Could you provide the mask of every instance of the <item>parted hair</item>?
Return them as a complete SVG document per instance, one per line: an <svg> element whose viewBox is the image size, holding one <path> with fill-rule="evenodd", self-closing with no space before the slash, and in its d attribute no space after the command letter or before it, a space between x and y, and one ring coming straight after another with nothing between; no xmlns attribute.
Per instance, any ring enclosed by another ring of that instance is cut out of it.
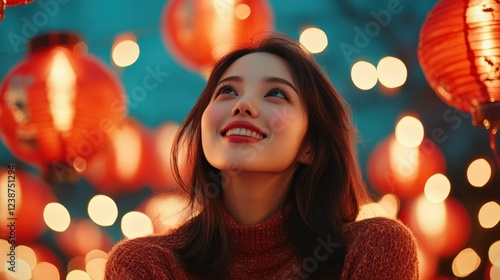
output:
<svg viewBox="0 0 500 280"><path fill-rule="evenodd" d="M192 209L203 209L187 223L188 238L186 243L176 251L189 272L206 278L223 279L226 274L232 255L231 239L222 214L224 207L222 200L223 188L220 171L208 162L203 152L201 134L201 119L204 111L210 102L219 80L234 61L250 53L261 52L273 54L285 60L306 112L308 123L305 139L310 145L311 160L309 164L300 164L292 177L284 205L291 205L284 219L288 238L296 255L302 259L313 256L319 238L332 240L340 245L327 259L318 263L318 268L308 279L336 278L340 276L346 252L346 246L342 233L343 224L355 220L363 203L370 201L361 174L356 151L357 131L351 120L351 108L335 89L314 59L312 55L293 39L283 34L271 33L260 40L240 47L228 53L214 65L205 87L196 103L182 124L174 140L172 151L173 171L177 181L190 195ZM188 167L188 178L183 180L178 166L182 155ZM189 147L181 154L184 147Z"/></svg>

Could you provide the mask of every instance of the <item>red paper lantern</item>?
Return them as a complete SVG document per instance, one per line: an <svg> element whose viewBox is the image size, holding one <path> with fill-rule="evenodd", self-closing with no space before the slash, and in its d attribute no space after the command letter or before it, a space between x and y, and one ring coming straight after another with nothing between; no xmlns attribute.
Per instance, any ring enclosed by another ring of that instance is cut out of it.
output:
<svg viewBox="0 0 500 280"><path fill-rule="evenodd" d="M6 6L15 6L28 4L34 1L32 0L6 0Z"/></svg>
<svg viewBox="0 0 500 280"><path fill-rule="evenodd" d="M150 153L147 152L151 145L149 139L148 131L142 127L140 123L132 119L126 119L116 130L110 137L111 145L90 160L88 166L82 173L85 178L99 191L106 194L114 194L137 191L147 185L148 171L154 167L150 165Z"/></svg>
<svg viewBox="0 0 500 280"><path fill-rule="evenodd" d="M0 89L0 131L6 145L13 154L24 161L45 167L59 175L72 171L76 164L88 159L108 144L107 136L124 118L126 107L124 91L120 82L110 70L99 60L83 52L76 46L80 41L79 36L71 33L52 33L37 37L30 42L30 50L28 56L11 70L6 77Z"/></svg>
<svg viewBox="0 0 500 280"><path fill-rule="evenodd" d="M162 30L166 45L175 58L185 66L193 70L204 70L209 67L223 54L234 47L251 39L258 40L264 35L263 31L271 31L273 27L273 17L271 9L266 0L246 0L230 1L220 0L216 1L210 0L172 0L167 4L162 17Z"/></svg>
<svg viewBox="0 0 500 280"><path fill-rule="evenodd" d="M179 128L178 124L172 122L168 122L156 129L153 134L152 144L149 148L149 152L151 155L151 161L152 163L148 171L149 173L150 187L156 192L167 192L181 188L180 187L175 180L172 170L171 153L172 143ZM188 167L184 153L182 149L180 152L179 161L179 170L184 181L188 181L189 175Z"/></svg>
<svg viewBox="0 0 500 280"><path fill-rule="evenodd" d="M412 198L417 196L423 192L425 184L429 177L437 173L444 173L445 169L445 160L443 155L438 146L429 139L425 138L419 146L414 148L409 148L401 145L393 135L385 140L375 148L368 160L367 174L370 183L382 193L392 193L402 198Z"/></svg>
<svg viewBox="0 0 500 280"><path fill-rule="evenodd" d="M422 196L408 204L400 213L400 219L410 227L418 241L419 247L432 254L444 257L450 257L462 249L470 237L471 227L471 223L469 215L464 206L456 199L449 197L443 202L437 204L429 201L423 196Z"/></svg>
<svg viewBox="0 0 500 280"><path fill-rule="evenodd" d="M419 61L426 78L432 88L442 100L452 106L472 114L473 124L490 129L491 146L500 165L500 159L496 152L494 137L500 124L500 2L494 0L482 1L460 0L440 0L428 15L421 29L418 53Z"/></svg>
<svg viewBox="0 0 500 280"><path fill-rule="evenodd" d="M89 220L81 219L73 220L67 230L63 232L56 232L56 243L61 250L67 255L65 256L74 257L79 256L83 257L92 250L97 249L107 252L112 248L113 242L110 236L97 225Z"/></svg>
<svg viewBox="0 0 500 280"><path fill-rule="evenodd" d="M16 192L7 192L9 177L7 168L0 168L0 196L2 208L0 210L0 219L6 223L11 221L15 223L15 239L18 244L29 242L39 237L47 228L43 218L43 212L46 205L51 202L55 202L56 199L51 190L50 186L43 181L27 172L17 168L15 169L15 180L13 187L9 188ZM11 228L4 225L0 227L0 238L9 239ZM7 205L8 193L15 193L13 205ZM10 214L8 210L8 206L15 206L13 212L13 217L18 218L15 220L9 220ZM14 179L10 176L11 183Z"/></svg>

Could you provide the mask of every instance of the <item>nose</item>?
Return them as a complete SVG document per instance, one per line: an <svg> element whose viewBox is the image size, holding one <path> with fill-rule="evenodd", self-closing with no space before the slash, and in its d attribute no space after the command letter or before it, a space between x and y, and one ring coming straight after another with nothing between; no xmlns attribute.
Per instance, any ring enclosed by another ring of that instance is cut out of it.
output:
<svg viewBox="0 0 500 280"><path fill-rule="evenodd" d="M257 107L255 104L255 101L250 100L250 98L246 97L242 97L235 105L232 110L232 116L242 115L246 115L254 118L258 116L259 114Z"/></svg>

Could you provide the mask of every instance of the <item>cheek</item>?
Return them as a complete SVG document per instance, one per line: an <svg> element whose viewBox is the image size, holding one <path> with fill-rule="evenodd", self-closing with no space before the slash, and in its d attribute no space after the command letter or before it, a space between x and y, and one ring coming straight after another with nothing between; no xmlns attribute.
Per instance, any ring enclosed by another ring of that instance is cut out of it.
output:
<svg viewBox="0 0 500 280"><path fill-rule="evenodd" d="M290 106L284 106L280 107L275 107L268 111L271 114L268 116L270 129L276 133L286 132L296 130L300 130L305 118L301 111L297 110L294 108L290 108Z"/></svg>
<svg viewBox="0 0 500 280"><path fill-rule="evenodd" d="M215 134L222 124L224 119L224 115L223 108L218 108L221 106L209 105L205 110L202 116L201 121L201 126L202 140L208 136Z"/></svg>

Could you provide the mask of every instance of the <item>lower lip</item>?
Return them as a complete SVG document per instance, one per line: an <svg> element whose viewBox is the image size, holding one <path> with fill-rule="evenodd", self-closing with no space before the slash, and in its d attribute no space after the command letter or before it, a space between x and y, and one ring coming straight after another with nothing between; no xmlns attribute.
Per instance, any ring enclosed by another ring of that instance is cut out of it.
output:
<svg viewBox="0 0 500 280"><path fill-rule="evenodd" d="M235 143L255 143L260 141L263 139L258 139L250 137L244 136L233 135L229 136L224 136L224 140L225 139L230 142Z"/></svg>

